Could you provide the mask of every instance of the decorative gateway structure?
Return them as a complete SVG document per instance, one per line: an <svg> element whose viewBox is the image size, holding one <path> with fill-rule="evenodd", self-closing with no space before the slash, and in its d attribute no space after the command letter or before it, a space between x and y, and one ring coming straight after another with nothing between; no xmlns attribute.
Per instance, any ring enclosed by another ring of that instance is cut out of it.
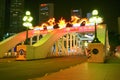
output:
<svg viewBox="0 0 120 80"><path fill-rule="evenodd" d="M80 23L76 23L74 21L70 22L72 23L72 26L68 27L66 27L64 26L68 26L63 24L67 24L65 23L67 22L63 22L63 21L66 21L63 18L58 22L62 22L62 23L62 24L58 23L58 25L59 27L55 29L53 27L53 30L47 33L38 41L35 44L31 45L26 45L25 44L26 48L25 58L24 55L20 58L20 57L16 59L19 60L26 60L37 59L49 57L47 56L51 54L51 49L55 43L56 42L61 38L69 33L69 34L74 33L94 33L95 28L94 25L90 24L89 22L85 22L88 23L84 26L80 26L81 20ZM97 29L97 36L101 42L102 43L90 43L90 45L88 45L88 49L89 49L91 53L89 54L91 55L88 60L90 62L104 62L105 56L108 54L106 54L109 49L108 32L106 28L106 24L99 24L101 25L96 25ZM37 27L37 28L39 32L39 34L38 35L45 31L49 31L48 29L42 30L38 28L40 27ZM57 48L56 49L56 56L59 56ZM69 44L65 43L63 44L67 44L66 51L70 50L69 49L67 45ZM65 56L70 54L66 52ZM19 55L20 55L21 50L20 48ZM66 40L70 38L66 37ZM65 27L61 27L62 25ZM23 59L21 58L24 57ZM87 24L89 23L89 25ZM79 24L79 26L77 25ZM62 20L64 20L62 21L61 20Z"/></svg>

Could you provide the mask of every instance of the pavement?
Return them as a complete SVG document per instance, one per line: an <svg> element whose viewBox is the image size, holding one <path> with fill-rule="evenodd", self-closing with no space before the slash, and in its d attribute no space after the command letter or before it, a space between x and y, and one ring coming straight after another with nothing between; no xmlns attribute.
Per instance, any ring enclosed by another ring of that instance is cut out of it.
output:
<svg viewBox="0 0 120 80"><path fill-rule="evenodd" d="M15 56L14 58L0 58L0 63L7 62L11 62L16 60Z"/></svg>
<svg viewBox="0 0 120 80"><path fill-rule="evenodd" d="M62 69L59 71L54 73L48 74L47 74L44 76L39 78L29 79L30 80L120 80L120 59L113 59L105 63L92 63L86 62L79 64L75 66L70 66L72 67L62 70Z"/></svg>

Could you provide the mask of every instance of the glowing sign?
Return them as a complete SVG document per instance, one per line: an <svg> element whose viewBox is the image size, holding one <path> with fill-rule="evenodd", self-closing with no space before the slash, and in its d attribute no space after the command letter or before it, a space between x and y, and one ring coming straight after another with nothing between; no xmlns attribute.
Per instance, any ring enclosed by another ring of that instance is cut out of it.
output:
<svg viewBox="0 0 120 80"><path fill-rule="evenodd" d="M48 5L47 4L42 4L39 6L43 7Z"/></svg>
<svg viewBox="0 0 120 80"><path fill-rule="evenodd" d="M41 11L46 10L48 10L48 7L45 7L41 8Z"/></svg>
<svg viewBox="0 0 120 80"><path fill-rule="evenodd" d="M94 26L85 26L83 27L73 27L65 28L65 31L69 32L67 31L72 32L76 32L74 31L79 32L94 32Z"/></svg>

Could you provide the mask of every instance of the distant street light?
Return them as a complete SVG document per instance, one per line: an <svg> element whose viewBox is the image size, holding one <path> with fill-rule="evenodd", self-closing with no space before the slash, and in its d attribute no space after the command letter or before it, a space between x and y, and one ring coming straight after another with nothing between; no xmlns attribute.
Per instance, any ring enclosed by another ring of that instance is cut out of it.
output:
<svg viewBox="0 0 120 80"><path fill-rule="evenodd" d="M33 17L31 15L30 11L26 11L25 16L23 18L23 26L27 27L26 28L26 44L28 44L28 30L31 26L32 28L32 23L31 23L33 19Z"/></svg>
<svg viewBox="0 0 120 80"><path fill-rule="evenodd" d="M98 16L98 11L97 10L93 10L92 13L92 17L88 20L91 22L95 24L95 36L92 42L93 43L100 43L99 39L97 37L97 29L96 25L99 23L102 23L103 22L102 18Z"/></svg>

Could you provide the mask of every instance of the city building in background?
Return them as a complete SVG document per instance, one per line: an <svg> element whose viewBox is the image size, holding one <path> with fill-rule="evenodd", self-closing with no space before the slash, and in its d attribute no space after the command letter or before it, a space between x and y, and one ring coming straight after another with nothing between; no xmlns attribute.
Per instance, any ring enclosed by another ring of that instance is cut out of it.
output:
<svg viewBox="0 0 120 80"><path fill-rule="evenodd" d="M5 5L6 1L5 3L6 0L0 0L0 39L2 37L4 33L5 21Z"/></svg>
<svg viewBox="0 0 120 80"><path fill-rule="evenodd" d="M71 16L76 16L80 18L82 18L82 10L80 9L72 9L71 12Z"/></svg>
<svg viewBox="0 0 120 80"><path fill-rule="evenodd" d="M10 15L9 24L9 28L8 32L12 33L16 33L22 31L23 27L22 22L23 24L22 20L24 13L24 0L10 0Z"/></svg>
<svg viewBox="0 0 120 80"><path fill-rule="evenodd" d="M120 34L120 17L118 17L118 34Z"/></svg>
<svg viewBox="0 0 120 80"><path fill-rule="evenodd" d="M91 13L87 13L87 17L88 19L93 15Z"/></svg>
<svg viewBox="0 0 120 80"><path fill-rule="evenodd" d="M43 23L44 22L45 22L51 18L55 17L54 16L54 4L53 3L50 3L46 4L40 4L39 9L39 24Z"/></svg>

